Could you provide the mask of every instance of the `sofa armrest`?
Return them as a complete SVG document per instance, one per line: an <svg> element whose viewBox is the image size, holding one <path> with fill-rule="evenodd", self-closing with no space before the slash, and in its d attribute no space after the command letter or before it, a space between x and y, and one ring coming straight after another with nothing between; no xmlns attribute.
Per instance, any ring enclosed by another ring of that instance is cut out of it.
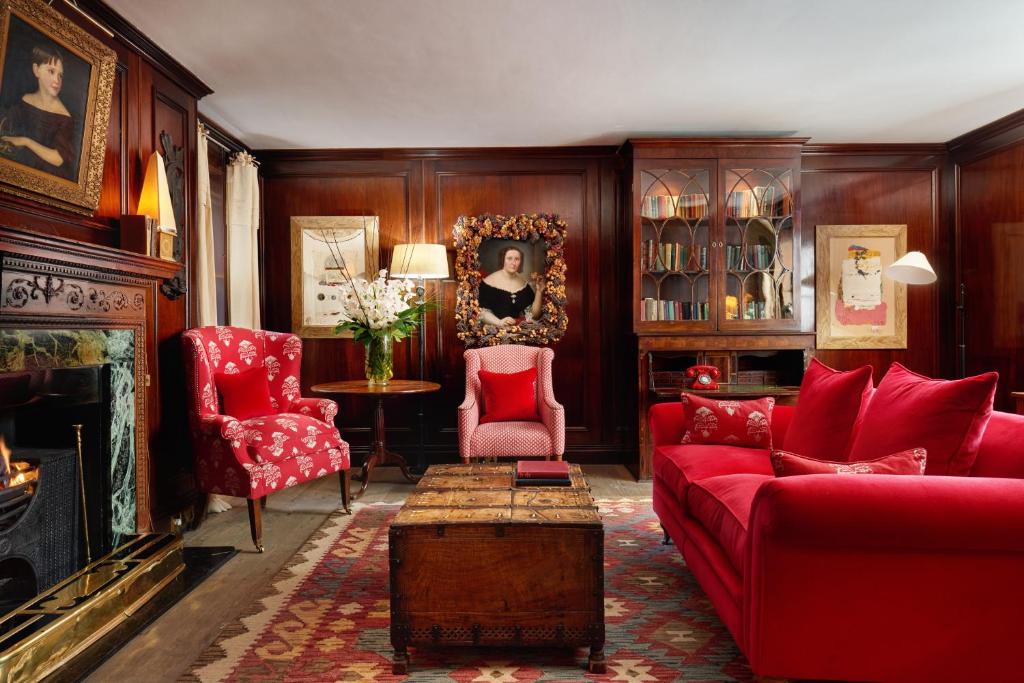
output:
<svg viewBox="0 0 1024 683"><path fill-rule="evenodd" d="M465 462L471 455L470 445L472 436L479 423L479 405L476 397L467 384L466 395L464 401L458 408L458 432L460 455Z"/></svg>
<svg viewBox="0 0 1024 683"><path fill-rule="evenodd" d="M765 483L758 492L752 507L750 525L753 538L809 547L842 547L908 550L1010 551L1024 553L1024 480L962 477L894 475L842 475L824 474L778 478Z"/></svg>
<svg viewBox="0 0 1024 683"><path fill-rule="evenodd" d="M685 423L682 405L680 401L673 401L654 404L649 409L649 416L650 440L653 447L668 444L680 444L683 433Z"/></svg>
<svg viewBox="0 0 1024 683"><path fill-rule="evenodd" d="M748 545L743 570L743 649L757 675L800 679L881 680L1007 680L1006 671L1018 671L1016 628L1024 603L1024 480L958 477L830 474L786 477L768 481L758 491L751 510Z"/></svg>

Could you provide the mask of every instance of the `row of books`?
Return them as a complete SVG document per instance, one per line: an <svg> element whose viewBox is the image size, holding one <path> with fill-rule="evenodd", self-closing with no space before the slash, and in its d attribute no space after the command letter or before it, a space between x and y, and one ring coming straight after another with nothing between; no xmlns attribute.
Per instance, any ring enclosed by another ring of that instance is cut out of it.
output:
<svg viewBox="0 0 1024 683"><path fill-rule="evenodd" d="M774 256L774 250L767 245L752 245L747 248L746 260L744 264L743 253L743 247L739 245L726 245L726 269L731 270L744 270L749 268L763 270L771 266Z"/></svg>
<svg viewBox="0 0 1024 683"><path fill-rule="evenodd" d="M737 189L730 192L726 199L725 208L727 216L737 218L746 218L758 216L786 216L792 214L792 202L790 194L773 186L756 186L751 189Z"/></svg>
<svg viewBox="0 0 1024 683"><path fill-rule="evenodd" d="M670 321L709 320L709 302L693 302L670 300L660 300L652 298L646 298L642 300L641 321Z"/></svg>
<svg viewBox="0 0 1024 683"><path fill-rule="evenodd" d="M641 261L640 266L642 272L656 272L707 269L707 246L696 247L692 252L685 244L670 242L660 242L650 239L644 241L641 246Z"/></svg>
<svg viewBox="0 0 1024 683"><path fill-rule="evenodd" d="M743 319L750 320L769 319L768 311L766 307L766 302L762 301L749 301L745 303L743 313ZM738 319L738 309L734 306L730 307L727 302L727 308L726 313L728 319L733 320Z"/></svg>
<svg viewBox="0 0 1024 683"><path fill-rule="evenodd" d="M697 193L676 196L668 195L645 195L642 200L641 215L647 218L656 219L667 219L675 217L691 220L698 220L707 216L707 195L702 193Z"/></svg>

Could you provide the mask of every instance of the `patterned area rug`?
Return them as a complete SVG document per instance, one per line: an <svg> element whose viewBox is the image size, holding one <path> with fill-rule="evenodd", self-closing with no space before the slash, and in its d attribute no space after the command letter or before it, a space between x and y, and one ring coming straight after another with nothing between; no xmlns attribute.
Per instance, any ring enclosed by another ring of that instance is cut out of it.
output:
<svg viewBox="0 0 1024 683"><path fill-rule="evenodd" d="M648 501L600 501L605 524L607 675L585 673L586 649L411 648L411 675L392 676L387 586L388 524L400 506L380 504L358 507L353 516L337 514L329 518L238 620L226 626L181 680L190 682L251 681L442 681L506 683L525 681L751 681L748 665L673 546L661 546L661 531Z"/></svg>

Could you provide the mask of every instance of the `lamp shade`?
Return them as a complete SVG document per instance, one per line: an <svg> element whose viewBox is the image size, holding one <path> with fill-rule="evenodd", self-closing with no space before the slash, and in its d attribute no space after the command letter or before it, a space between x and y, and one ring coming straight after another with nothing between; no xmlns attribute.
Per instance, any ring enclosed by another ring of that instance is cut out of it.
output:
<svg viewBox="0 0 1024 683"><path fill-rule="evenodd" d="M910 251L893 263L886 271L888 276L895 281L914 285L935 283L937 277L925 255L919 251Z"/></svg>
<svg viewBox="0 0 1024 683"><path fill-rule="evenodd" d="M449 277L449 272L446 248L443 244L437 244L416 243L414 244L401 244L395 245L392 258L390 272L393 277L400 277L430 279L443 279Z"/></svg>
<svg viewBox="0 0 1024 683"><path fill-rule="evenodd" d="M170 195L163 158L158 152L153 152L148 162L137 210L138 214L145 215L157 221L157 225L160 230L166 232L176 233L176 225Z"/></svg>

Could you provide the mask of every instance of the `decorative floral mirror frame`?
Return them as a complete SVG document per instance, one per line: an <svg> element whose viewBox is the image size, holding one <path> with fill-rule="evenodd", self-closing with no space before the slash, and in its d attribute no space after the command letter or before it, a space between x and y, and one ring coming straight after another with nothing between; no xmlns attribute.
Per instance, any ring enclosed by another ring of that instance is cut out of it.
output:
<svg viewBox="0 0 1024 683"><path fill-rule="evenodd" d="M559 342L567 327L564 247L566 234L566 223L555 215L539 214L508 216L486 214L478 216L460 216L453 230L454 244L457 250L455 264L457 281L456 328L458 337L470 348L512 343L541 346ZM544 243L544 283L539 317L535 320L500 326L485 322L481 316L479 290L484 275L481 271L481 245L491 239L521 242L526 246Z"/></svg>

